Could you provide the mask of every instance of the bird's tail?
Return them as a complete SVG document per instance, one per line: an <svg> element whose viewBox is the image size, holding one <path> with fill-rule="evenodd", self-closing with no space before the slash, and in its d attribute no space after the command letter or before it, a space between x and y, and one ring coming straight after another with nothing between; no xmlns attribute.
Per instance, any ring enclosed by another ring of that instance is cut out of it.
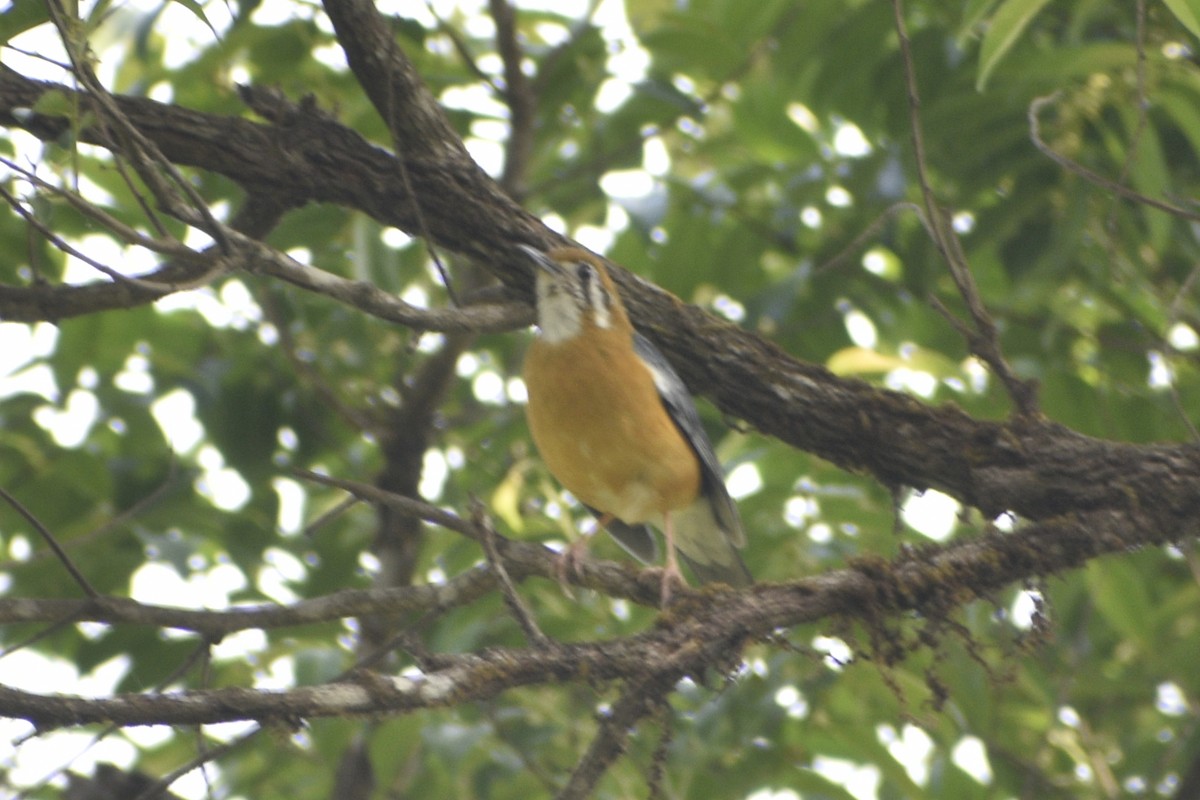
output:
<svg viewBox="0 0 1200 800"><path fill-rule="evenodd" d="M743 538L740 533L727 530L717 518L707 498L702 497L690 506L673 514L675 544L680 560L686 563L695 577L702 583L722 582L734 587L744 587L753 583L753 578L738 552L738 546Z"/></svg>
<svg viewBox="0 0 1200 800"><path fill-rule="evenodd" d="M677 552L681 561L686 563L694 577L702 583L724 583L735 588L739 588L751 585L753 581L753 577L738 553L730 546L729 561L722 563L714 562L700 562L690 557L681 549L677 547Z"/></svg>

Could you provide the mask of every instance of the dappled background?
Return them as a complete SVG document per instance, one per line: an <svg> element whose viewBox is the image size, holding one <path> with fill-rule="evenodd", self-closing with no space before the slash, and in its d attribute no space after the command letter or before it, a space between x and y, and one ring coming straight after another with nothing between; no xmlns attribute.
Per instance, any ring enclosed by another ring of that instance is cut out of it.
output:
<svg viewBox="0 0 1200 800"><path fill-rule="evenodd" d="M396 39L480 165L545 223L683 299L769 339L794 357L990 421L1013 411L1012 393L967 347L968 309L925 224L912 135L910 92L891 2L543 2L380 3ZM97 592L187 608L294 602L344 589L446 582L485 559L480 544L454 532L401 519L297 473L305 469L422 498L464 515L477 497L500 535L560 545L592 522L546 472L528 439L520 367L529 332L422 334L261 274L237 273L151 303L62 320L0 323L0 486L18 502L0 508L0 589L6 598L79 597L81 590L35 528L50 531ZM1197 197L1200 89L1195 50L1200 24L1187 2L912 1L903 6L924 135L923 162L1016 376L1036 381L1044 416L1087 435L1122 442L1183 442L1197 439ZM1175 796L1199 757L1200 554L1187 541L1098 560L1072 573L1009 587L932 626L917 613L887 623L905 652L891 660L873 628L834 617L749 646L731 674L684 681L601 781L596 796L913 798ZM515 690L481 703L374 719L320 719L254 737L171 786L181 797L360 797L370 761L376 797L552 797L587 746L614 696L586 683ZM458 653L526 642L499 590L464 605L413 615L241 631L214 642L145 625L6 624L0 682L32 691L94 695L209 686L284 688L333 680L364 658L392 673L413 668L412 641L396 649L395 631L410 631L428 651ZM232 3L83 3L78 28L108 89L219 115L253 117L234 85L274 88L390 149L392 136L349 70L324 10L287 0ZM744 560L759 581L793 581L854 563L1022 524L1014 514L987 520L939 492L886 485L774 440L700 402L749 534ZM0 214L0 280L7 287L114 280L44 237L30 218L119 275L154 271L163 256L123 243L20 170L78 194L143 232L149 218L107 150L78 140L86 120L63 94L50 94L34 110L73 120L56 138L34 137L6 107L4 191L29 214ZM285 213L264 240L299 261L433 308L482 290L485 269L422 241L344 205L312 204ZM162 777L204 752L193 729L87 727L35 735L29 722L3 720L0 782L35 797L59 797L67 769L90 775L98 761ZM654 626L657 609L532 577L517 587L546 635L569 642L623 637ZM40 3L18 3L0 15L4 66L71 87L62 41ZM183 170L218 219L233 220L246 195L229 177ZM244 721L203 727L209 748L257 729ZM195 248L209 240L169 218L165 227ZM629 560L609 539L595 537L596 557Z"/></svg>

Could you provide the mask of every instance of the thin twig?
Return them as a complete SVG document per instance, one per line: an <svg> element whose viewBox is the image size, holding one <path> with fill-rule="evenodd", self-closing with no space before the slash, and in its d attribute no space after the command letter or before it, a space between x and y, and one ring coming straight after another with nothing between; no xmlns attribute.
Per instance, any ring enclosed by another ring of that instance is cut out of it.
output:
<svg viewBox="0 0 1200 800"><path fill-rule="evenodd" d="M314 536L320 528L340 516L351 508L360 503L361 499L355 496L350 496L337 503L334 507L324 512L305 526L303 530L304 535L310 537Z"/></svg>
<svg viewBox="0 0 1200 800"><path fill-rule="evenodd" d="M229 260L234 268L258 271L279 278L308 291L325 295L386 321L395 322L420 331L461 332L504 332L527 326L533 321L533 311L529 304L514 302L451 308L418 308L368 282L350 280L300 262L252 238L230 231L229 237L236 247L236 255Z"/></svg>
<svg viewBox="0 0 1200 800"><path fill-rule="evenodd" d="M54 552L56 556L77 583L89 597L96 598L101 595L90 583L83 574L75 565L52 533L35 515L4 488L0 487L0 497L5 501L34 527Z"/></svg>
<svg viewBox="0 0 1200 800"><path fill-rule="evenodd" d="M1136 24L1135 47L1137 58L1135 70L1135 91L1137 114L1137 122L1127 148L1126 157L1123 162L1116 182L1123 184L1128 177L1137 158L1137 149L1147 125L1149 104L1147 95L1146 76L1146 0L1136 0L1135 9ZM1115 219L1110 214L1109 224L1113 226Z"/></svg>
<svg viewBox="0 0 1200 800"><path fill-rule="evenodd" d="M423 84L414 83L411 76L404 74L404 66L407 62L394 39L377 36L381 31L370 30L363 32L364 41L377 38L385 51L374 53L371 59L362 62L347 51L351 69L364 87L376 86L375 79L381 77L389 90L382 95L369 93L371 100L390 131L400 179L411 206L420 236L424 241L452 306L460 306L448 272L437 250L421 205L419 193L415 191L405 158L409 151L417 151L421 141L415 141L409 122L402 117L412 106L401 101L407 92L414 92L426 99L425 111L437 118L443 128L451 130L444 112ZM346 48L348 34L338 30L341 15L334 15L334 26L340 40ZM465 156L465 147L455 135L452 140ZM370 17L375 22L381 22L382 18L375 14ZM376 66L382 67L382 75L376 72Z"/></svg>
<svg viewBox="0 0 1200 800"><path fill-rule="evenodd" d="M961 297L966 305L975 328L972 332L962 325L954 325L964 337L971 352L988 365L1005 386L1019 415L1030 418L1038 413L1035 382L1019 379L1003 354L996 325L986 308L967 262L960 240L951 228L947 215L938 203L929 178L920 110L921 103L904 15L902 0L892 0L895 27L898 35L908 97L910 129L919 184L925 211L927 227L948 268Z"/></svg>
<svg viewBox="0 0 1200 800"><path fill-rule="evenodd" d="M0 188L0 196L35 230L56 248L65 254L73 257L120 283L126 283L148 291L160 294L167 294L178 290L183 287L157 283L139 278L125 275L89 256L68 243L21 205L17 199L4 189ZM208 283L224 270L213 269L206 272L201 278L204 283ZM199 258L198 254L188 250L189 257Z"/></svg>
<svg viewBox="0 0 1200 800"><path fill-rule="evenodd" d="M648 800L661 800L667 796L664 786L666 774L666 766L675 732L674 723L674 717L670 705L664 702L657 705L655 716L660 724L660 732L647 774Z"/></svg>
<svg viewBox="0 0 1200 800"><path fill-rule="evenodd" d="M96 734L90 742L58 768L44 777L19 796L24 797L48 784L79 758L108 736L124 727L116 723L112 723ZM161 692L168 686L188 671L200 655L208 652L211 644L205 641L189 655L181 665L174 670L155 687L154 692Z"/></svg>
<svg viewBox="0 0 1200 800"><path fill-rule="evenodd" d="M431 0L426 0L425 6L427 11L433 18L438 31L449 38L454 49L470 73L477 79L486 84L497 94L502 94L502 88L496 82L493 76L484 71L478 64L477 60L461 33L440 16Z"/></svg>
<svg viewBox="0 0 1200 800"><path fill-rule="evenodd" d="M1167 333L1179 318L1184 297L1190 294L1200 276L1200 263L1196 263L1193 267L1180 286L1168 309L1167 324ZM1192 421L1179 393L1177 384L1173 374L1168 382L1168 388L1174 407L1187 428L1193 440L1200 442L1200 431Z"/></svg>
<svg viewBox="0 0 1200 800"><path fill-rule="evenodd" d="M148 494L123 511L106 520L88 532L75 537L63 545L65 550L72 551L103 537L135 518L160 500L173 485L178 473L178 461L173 455L169 460L168 473L161 483ZM20 568L34 562L53 557L53 551L40 550L21 561L0 561L0 573Z"/></svg>
<svg viewBox="0 0 1200 800"><path fill-rule="evenodd" d="M1043 108L1054 103L1060 96L1060 91L1049 95L1037 98L1030 103L1027 115L1031 141L1038 150L1067 170L1084 178L1094 184L1113 192L1121 197L1173 215L1181 219L1194 222L1200 222L1200 213L1142 194L1088 168L1054 150L1041 137L1039 116Z"/></svg>
<svg viewBox="0 0 1200 800"><path fill-rule="evenodd" d="M197 648L190 660L200 660L200 666L199 685L203 688L210 688L212 674L212 654L210 642L205 642L203 648ZM210 756L212 751L205 739L202 726L196 725L194 729L194 735L198 756ZM207 768L207 760L198 766L209 797L214 796L210 772Z"/></svg>
<svg viewBox="0 0 1200 800"><path fill-rule="evenodd" d="M503 716L497 712L497 703L486 703L481 710L486 716L492 727L495 735L521 763L525 772L532 776L541 783L547 796L559 790L561 782L556 775L551 774L547 768L534 757L540 755L534 748L523 746L524 739L518 733L517 726L524 724L526 717Z"/></svg>
<svg viewBox="0 0 1200 800"><path fill-rule="evenodd" d="M528 641L533 645L539 647L548 647L553 645L552 641L542 632L530 610L525 606L508 574L495 543L496 533L483 505L478 499L472 496L470 500L470 509L472 521L478 532L477 538L481 542L490 566L497 576L507 606L523 630Z"/></svg>
<svg viewBox="0 0 1200 800"><path fill-rule="evenodd" d="M77 44L75 17L67 13L59 0L47 0L46 5L51 20L57 29L72 65L72 73L86 91L98 118L98 124L111 135L115 126L124 147L139 175L154 193L157 200L175 217L210 234L224 253L230 253L223 225L218 222L197 190L162 153L155 143L143 135L132 123L97 77L86 55ZM178 192L186 197L190 207L183 204Z"/></svg>
<svg viewBox="0 0 1200 800"><path fill-rule="evenodd" d="M345 490L362 500L388 505L421 520L435 524L461 534L474 540L478 538L479 532L470 522L450 512L424 502L380 489L369 484L326 476L308 470L296 468L291 471L293 475L303 480Z"/></svg>
<svg viewBox="0 0 1200 800"><path fill-rule="evenodd" d="M64 200L83 215L96 222L126 244L138 246L159 254L182 260L211 261L211 258L203 256L174 237L164 233L162 238L148 237L85 199L78 192L65 189L41 178L34 172L7 158L0 157L0 163L17 173L36 187ZM19 211L14 200L10 199L10 204Z"/></svg>
<svg viewBox="0 0 1200 800"><path fill-rule="evenodd" d="M393 651L401 650L408 654L419 668L427 673L441 668L438 656L430 651L420 639L417 632L426 627L446 610L444 607L433 607L426 611L410 625L392 635L386 640L373 647L370 651L357 657L352 667L342 673L339 679L351 677L356 672L367 669L375 669L382 660Z"/></svg>
<svg viewBox="0 0 1200 800"><path fill-rule="evenodd" d="M121 730L123 726L116 723L110 723L100 731L83 747L53 771L43 777L18 796L24 798L43 788L65 771L80 758L109 736ZM157 684L153 691L160 693L188 672L193 664L211 653L211 642L206 640L201 642L183 662ZM204 662L206 671L209 661L205 657Z"/></svg>
<svg viewBox="0 0 1200 800"><path fill-rule="evenodd" d="M600 778L625 751L630 736L640 720L656 711L679 676L669 671L654 671L647 679L629 683L609 714L600 721L599 730L588 749L573 771L567 785L557 796L556 800L582 800L591 796Z"/></svg>
<svg viewBox="0 0 1200 800"><path fill-rule="evenodd" d="M258 725L246 733L230 741L216 746L201 753L183 765L164 776L131 800L156 800L176 781L193 770L213 761L229 752L239 748L256 737L263 732L264 728Z"/></svg>
<svg viewBox="0 0 1200 800"><path fill-rule="evenodd" d="M545 84L554 73L557 63L567 56L580 40L591 28L592 21L600 5L603 0L589 0L588 6L580 15L575 23L571 25L567 37L549 51L539 62L537 72L532 82L532 86L535 96L540 94Z"/></svg>
<svg viewBox="0 0 1200 800"><path fill-rule="evenodd" d="M343 401L334 389L314 365L300 356L295 338L282 310L277 293L268 291L262 299L261 305L266 319L274 326L277 332L281 349L289 365L303 383L311 387L322 402L338 416L344 420L357 432L376 434L375 426L369 415Z"/></svg>
<svg viewBox="0 0 1200 800"><path fill-rule="evenodd" d="M38 60L69 73L71 70L71 65L67 62L58 61L49 57L42 53L37 52L14 46L11 41L4 44L5 48L29 58Z"/></svg>
<svg viewBox="0 0 1200 800"><path fill-rule="evenodd" d="M39 642L64 629L80 621L86 615L82 613L86 607L77 605L59 618L51 622L49 626L23 639L15 641L0 649L0 659Z"/></svg>
<svg viewBox="0 0 1200 800"><path fill-rule="evenodd" d="M914 211L924 220L920 207L909 201L900 201L892 205L879 215L850 242L846 245L835 255L818 266L813 271L815 275L835 270L863 247L868 242L874 239L881 228L902 212L909 211Z"/></svg>
<svg viewBox="0 0 1200 800"><path fill-rule="evenodd" d="M496 25L496 44L503 64L504 74L503 96L510 110L510 131L504 167L500 183L511 196L520 201L525 194L524 181L533 149L535 116L537 101L532 85L522 68L524 54L518 41L515 10L508 0L489 0L490 11Z"/></svg>

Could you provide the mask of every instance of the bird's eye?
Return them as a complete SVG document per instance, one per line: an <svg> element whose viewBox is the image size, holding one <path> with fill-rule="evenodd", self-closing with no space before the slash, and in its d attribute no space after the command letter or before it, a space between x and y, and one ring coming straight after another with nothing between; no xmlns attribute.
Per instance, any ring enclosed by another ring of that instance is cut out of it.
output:
<svg viewBox="0 0 1200 800"><path fill-rule="evenodd" d="M599 278L599 274L595 266L589 263L580 261L576 265L577 286L579 293L579 297L592 309L598 311L611 309L612 299L606 286Z"/></svg>
<svg viewBox="0 0 1200 800"><path fill-rule="evenodd" d="M586 296L589 285L594 277L594 270L591 265L581 261L576 263L576 271L579 284L584 291L583 292Z"/></svg>

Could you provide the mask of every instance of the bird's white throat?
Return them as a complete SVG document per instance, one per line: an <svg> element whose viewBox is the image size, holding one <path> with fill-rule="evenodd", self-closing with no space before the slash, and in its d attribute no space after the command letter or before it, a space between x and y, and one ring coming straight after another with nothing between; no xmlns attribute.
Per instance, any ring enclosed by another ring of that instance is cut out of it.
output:
<svg viewBox="0 0 1200 800"><path fill-rule="evenodd" d="M579 297L563 280L540 273L537 277L537 299L538 323L543 341L549 344L560 344L577 336L583 328L584 298ZM588 288L591 296L586 299L597 327L608 328L611 323L611 316L603 295L604 287L594 280Z"/></svg>

